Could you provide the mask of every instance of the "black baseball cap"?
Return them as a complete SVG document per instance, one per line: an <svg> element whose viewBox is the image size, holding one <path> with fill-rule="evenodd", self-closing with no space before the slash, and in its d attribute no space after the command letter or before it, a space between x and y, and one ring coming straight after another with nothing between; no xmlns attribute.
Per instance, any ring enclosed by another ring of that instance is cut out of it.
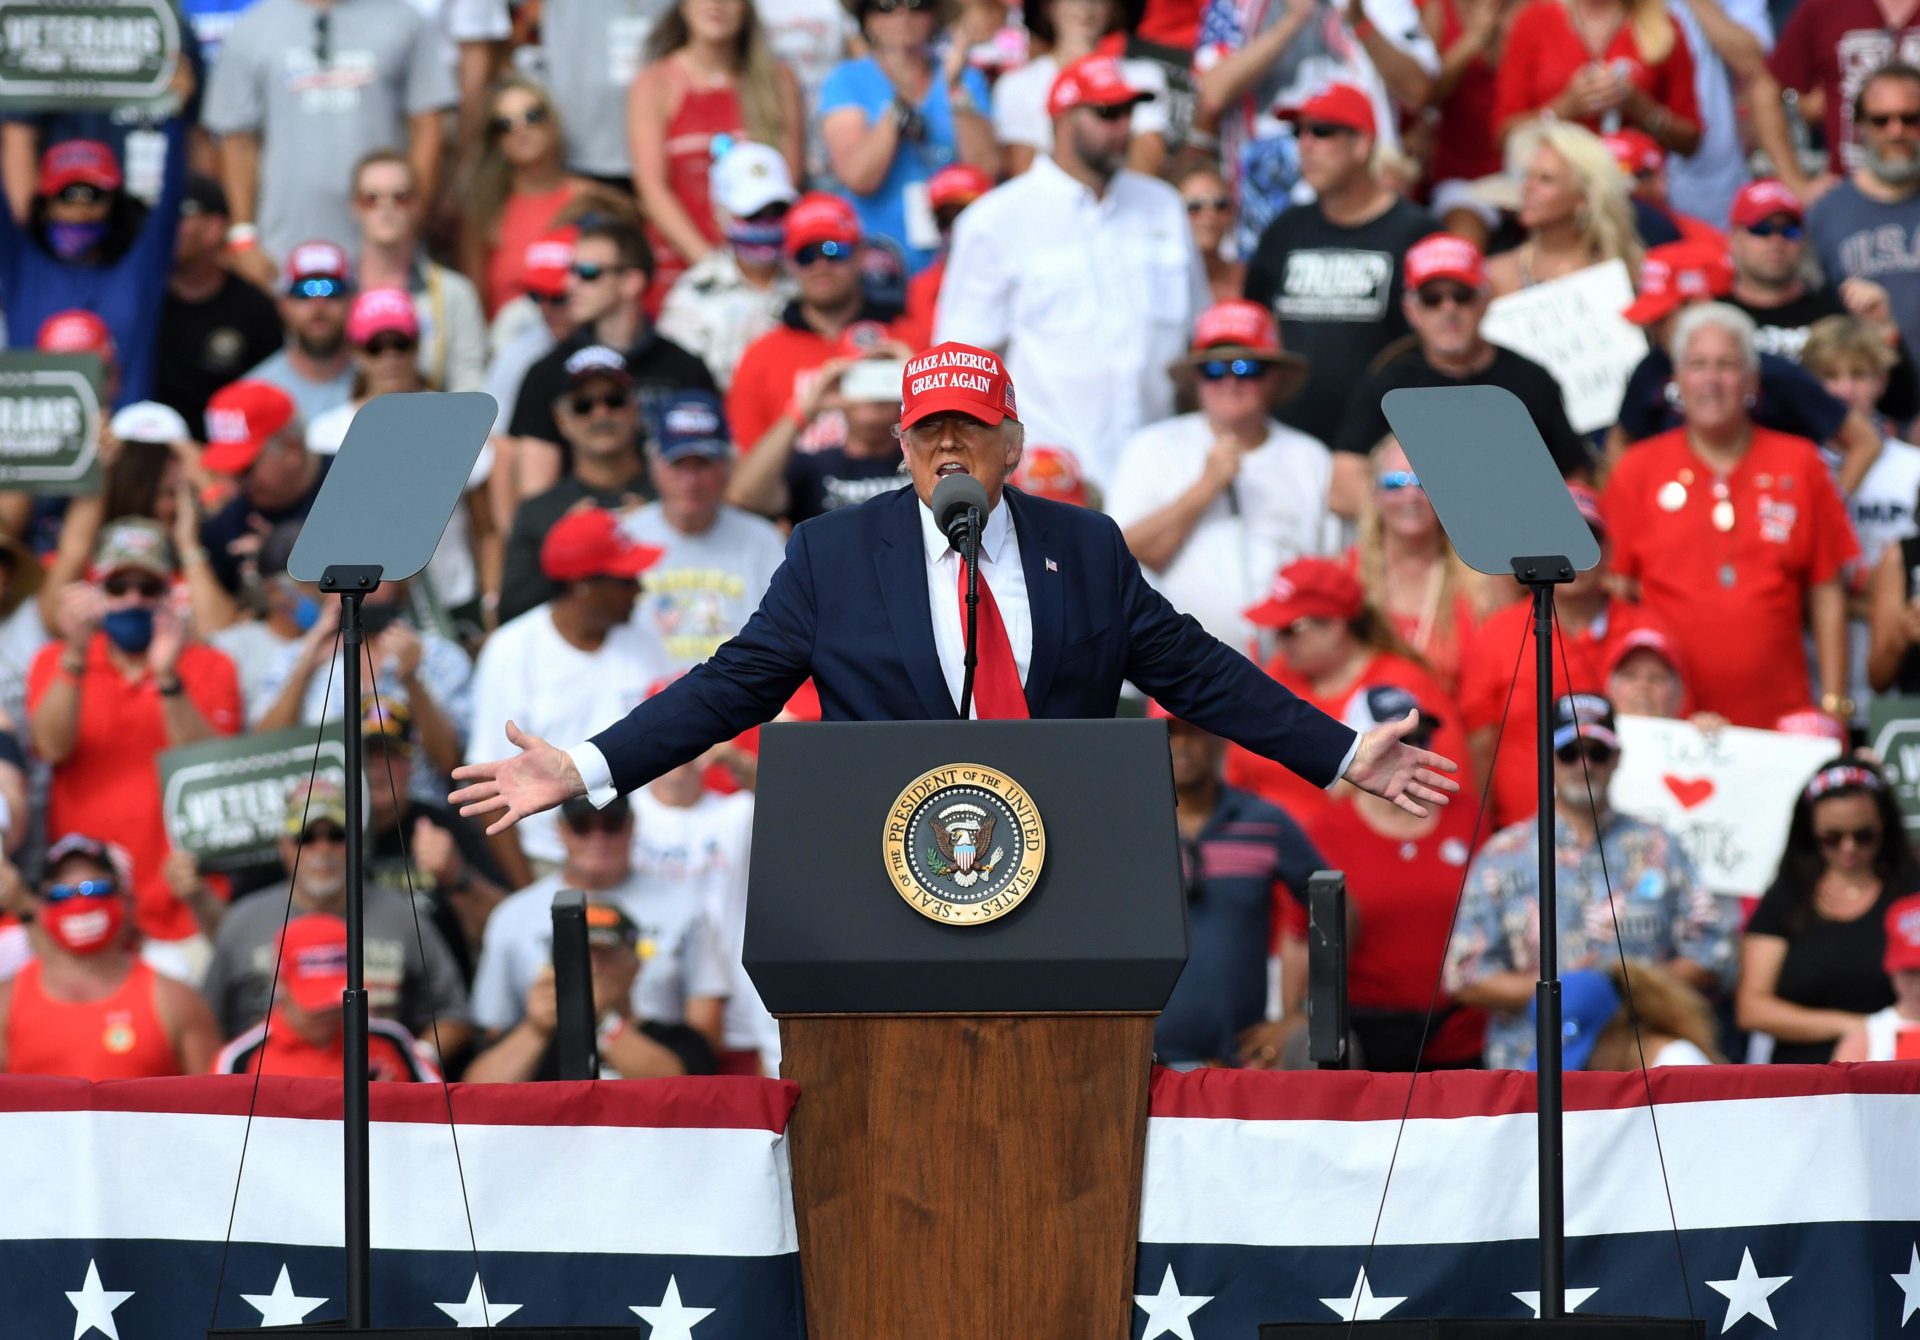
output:
<svg viewBox="0 0 1920 1340"><path fill-rule="evenodd" d="M1597 694L1562 695L1555 701L1553 715L1553 745L1556 751L1565 747L1580 738L1592 739L1617 751L1621 745L1615 730L1614 712L1609 699Z"/></svg>
<svg viewBox="0 0 1920 1340"><path fill-rule="evenodd" d="M219 181L209 176L195 174L189 176L184 187L181 202L181 213L186 216L209 215L227 216L230 212L227 194Z"/></svg>

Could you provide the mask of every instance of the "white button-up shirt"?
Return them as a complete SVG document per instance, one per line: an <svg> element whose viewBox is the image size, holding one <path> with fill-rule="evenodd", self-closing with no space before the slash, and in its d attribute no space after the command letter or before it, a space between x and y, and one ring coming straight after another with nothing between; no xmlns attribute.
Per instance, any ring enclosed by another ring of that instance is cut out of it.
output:
<svg viewBox="0 0 1920 1340"><path fill-rule="evenodd" d="M982 605L989 585L1008 635L1020 682L1024 686L1030 668L1033 640L1031 611L1017 535L1004 499L993 506L982 529L980 579ZM924 502L918 508L926 558L927 578L935 646L956 712L963 688L965 636L959 593L961 558L940 532L930 508ZM970 707L970 718L978 718L978 699Z"/></svg>
<svg viewBox="0 0 1920 1340"><path fill-rule="evenodd" d="M1167 367L1187 349L1192 321L1209 300L1204 268L1191 237L1183 202L1171 185L1135 172L1119 171L1099 199L1049 158L1038 158L1027 172L975 201L956 222L937 311L936 337L1003 351L1029 442L1065 445L1074 451L1087 475L1104 488L1111 478L1121 447L1136 429L1173 413L1173 390Z"/></svg>

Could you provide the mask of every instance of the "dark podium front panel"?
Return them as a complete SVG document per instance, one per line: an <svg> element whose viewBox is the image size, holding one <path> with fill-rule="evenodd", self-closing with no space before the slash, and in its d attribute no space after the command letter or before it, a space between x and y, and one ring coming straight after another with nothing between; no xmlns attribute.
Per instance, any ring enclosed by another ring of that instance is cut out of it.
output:
<svg viewBox="0 0 1920 1340"><path fill-rule="evenodd" d="M745 948L745 963L768 1009L777 1014L1087 1012L1161 1010L1186 961L1186 927L1166 729L1159 720L774 724L762 729ZM1045 830L1045 860L1032 892L1002 917L979 924L947 924L922 914L897 891L888 874L886 834L897 798L917 777L948 765L977 766L1013 781L1031 798Z"/></svg>

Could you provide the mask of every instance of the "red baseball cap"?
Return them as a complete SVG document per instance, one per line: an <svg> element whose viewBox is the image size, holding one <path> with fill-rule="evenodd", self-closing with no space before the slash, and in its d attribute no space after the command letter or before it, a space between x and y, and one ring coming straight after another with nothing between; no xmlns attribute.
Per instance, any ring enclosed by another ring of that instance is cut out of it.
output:
<svg viewBox="0 0 1920 1340"><path fill-rule="evenodd" d="M1622 312L1626 320L1637 325L1652 325L1694 299L1715 299L1726 295L1733 288L1733 268L1724 248L1696 241L1683 241L1654 247L1646 253L1641 270L1639 298Z"/></svg>
<svg viewBox="0 0 1920 1340"><path fill-rule="evenodd" d="M998 353L954 341L936 345L906 363L900 426L906 429L927 416L944 411L960 412L992 426L1009 418L1019 421L1014 387Z"/></svg>
<svg viewBox="0 0 1920 1340"><path fill-rule="evenodd" d="M527 291L540 296L564 296L579 230L570 226L547 234L530 243L523 258L523 281Z"/></svg>
<svg viewBox="0 0 1920 1340"><path fill-rule="evenodd" d="M1665 164L1665 152L1651 136L1636 128L1625 127L1602 137L1603 142L1623 172L1631 178L1644 173L1658 171Z"/></svg>
<svg viewBox="0 0 1920 1340"><path fill-rule="evenodd" d="M597 507L584 507L568 513L552 526L541 544L540 561L543 574L554 582L571 582L597 577L636 578L662 558L663 550L635 542L626 535L613 511Z"/></svg>
<svg viewBox="0 0 1920 1340"><path fill-rule="evenodd" d="M1320 557L1301 557L1278 570L1266 599L1244 611L1244 617L1260 626L1283 629L1302 617L1348 621L1358 617L1364 608L1364 593L1356 576L1344 562Z"/></svg>
<svg viewBox="0 0 1920 1340"><path fill-rule="evenodd" d="M100 140L76 139L54 144L45 151L40 160L37 194L51 196L76 183L91 185L103 191L116 191L122 188L123 178L119 161L111 148Z"/></svg>
<svg viewBox="0 0 1920 1340"><path fill-rule="evenodd" d="M354 345L365 345L380 333L397 333L417 341L421 330L412 298L400 289L385 288L368 290L357 295L351 307L346 327L347 338Z"/></svg>
<svg viewBox="0 0 1920 1340"><path fill-rule="evenodd" d="M350 258L340 246L328 241L310 241L295 246L290 252L287 263L287 286L289 292L299 292L302 285L315 285L304 297L344 297L353 286Z"/></svg>
<svg viewBox="0 0 1920 1340"><path fill-rule="evenodd" d="M1844 750L1850 741L1847 725L1819 708L1809 706L1782 715L1775 721L1773 729L1781 733L1828 740Z"/></svg>
<svg viewBox="0 0 1920 1340"><path fill-rule="evenodd" d="M1650 651L1664 661L1684 683L1686 676L1684 661L1675 643L1666 633L1657 628L1648 626L1634 629L1625 635L1610 653L1604 668L1603 680L1609 679L1630 656L1639 651Z"/></svg>
<svg viewBox="0 0 1920 1340"><path fill-rule="evenodd" d="M881 344L890 340L892 336L884 324L873 320L856 320L846 327L836 345L836 352L840 357L863 358L872 356Z"/></svg>
<svg viewBox="0 0 1920 1340"><path fill-rule="evenodd" d="M1230 347L1253 356L1279 356L1282 352L1279 329L1270 310L1263 304L1244 299L1231 299L1215 303L1202 311L1195 321L1189 352L1196 353Z"/></svg>
<svg viewBox="0 0 1920 1340"><path fill-rule="evenodd" d="M205 414L209 443L200 461L211 472L234 475L242 474L255 462L267 443L291 424L297 411L294 401L284 390L269 382L244 379L224 387L210 398Z"/></svg>
<svg viewBox="0 0 1920 1340"><path fill-rule="evenodd" d="M1088 494L1083 472L1073 452L1062 446L1029 444L1011 479L1014 486L1031 495L1084 507L1088 505Z"/></svg>
<svg viewBox="0 0 1920 1340"><path fill-rule="evenodd" d="M1885 920L1886 948L1882 967L1888 973L1920 969L1920 893L1900 898L1889 907Z"/></svg>
<svg viewBox="0 0 1920 1340"><path fill-rule="evenodd" d="M861 224L851 205L839 195L815 190L801 196L786 212L784 250L790 257L807 245L831 241L850 245L857 244L862 238Z"/></svg>
<svg viewBox="0 0 1920 1340"><path fill-rule="evenodd" d="M337 916L316 913L298 916L289 922L281 938L279 979L294 1004L308 1012L340 1008L348 977L348 942L345 922Z"/></svg>
<svg viewBox="0 0 1920 1340"><path fill-rule="evenodd" d="M1405 282L1408 290L1416 290L1435 279L1451 279L1475 289L1483 289L1487 284L1483 253L1470 241L1451 233L1437 232L1421 240L1407 251L1404 263Z"/></svg>
<svg viewBox="0 0 1920 1340"><path fill-rule="evenodd" d="M980 169L971 165L955 163L942 168L929 179L927 190L931 207L937 209L955 205L965 206L994 188L992 179Z"/></svg>
<svg viewBox="0 0 1920 1340"><path fill-rule="evenodd" d="M1335 82L1297 106L1279 109L1275 114L1281 121L1313 121L1346 127L1368 136L1376 135L1377 125L1372 101L1364 91L1351 84Z"/></svg>
<svg viewBox="0 0 1920 1340"><path fill-rule="evenodd" d="M92 312L81 309L70 309L50 315L41 325L36 337L36 349L42 353L65 354L96 354L108 361L115 359L116 347L110 330L102 318Z"/></svg>
<svg viewBox="0 0 1920 1340"><path fill-rule="evenodd" d="M1600 496L1597 491L1583 483L1575 482L1568 485L1569 492L1579 513L1592 529L1604 534L1607 530Z"/></svg>
<svg viewBox="0 0 1920 1340"><path fill-rule="evenodd" d="M1120 62L1110 55L1096 52L1073 61L1058 72L1049 90L1046 106L1048 117L1056 118L1077 107L1109 107L1128 106L1152 99L1151 92L1133 86L1127 79Z"/></svg>
<svg viewBox="0 0 1920 1340"><path fill-rule="evenodd" d="M1745 230L1771 217L1786 215L1797 222L1804 219L1804 206L1797 194L1778 179L1764 178L1750 182L1739 191L1732 206L1730 221L1732 227Z"/></svg>

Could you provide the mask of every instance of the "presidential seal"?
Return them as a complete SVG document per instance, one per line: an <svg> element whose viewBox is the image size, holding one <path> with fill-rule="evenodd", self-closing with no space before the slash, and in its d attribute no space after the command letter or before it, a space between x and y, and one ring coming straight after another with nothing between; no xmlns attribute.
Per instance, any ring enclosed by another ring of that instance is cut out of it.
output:
<svg viewBox="0 0 1920 1340"><path fill-rule="evenodd" d="M1034 890L1045 856L1045 829L1032 799L1018 783L995 769L975 764L958 763L930 770L907 785L891 805L884 828L883 853L887 874L902 898L925 917L950 924L975 925L1006 915Z"/></svg>

